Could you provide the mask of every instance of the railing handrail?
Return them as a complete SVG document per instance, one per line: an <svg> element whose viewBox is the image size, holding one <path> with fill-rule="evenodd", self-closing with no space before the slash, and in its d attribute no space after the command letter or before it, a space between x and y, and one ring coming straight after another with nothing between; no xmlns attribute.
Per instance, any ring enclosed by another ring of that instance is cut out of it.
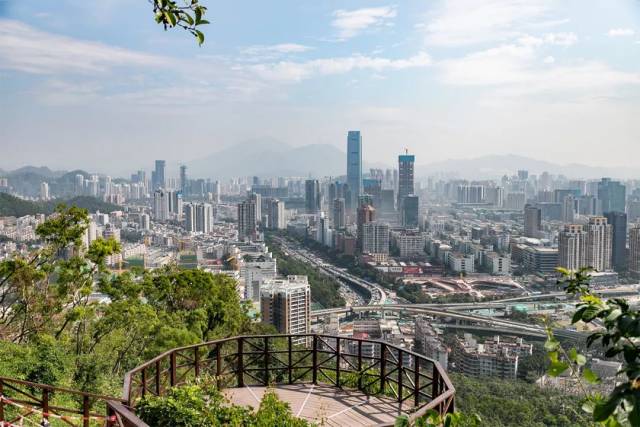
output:
<svg viewBox="0 0 640 427"><path fill-rule="evenodd" d="M116 401L123 404L127 403L126 399L119 398L111 396L103 395L61 387L53 386L48 384L38 383L12 378L0 376L0 382L9 383L13 383L35 388L47 390L53 392L58 392L76 395L104 401Z"/></svg>

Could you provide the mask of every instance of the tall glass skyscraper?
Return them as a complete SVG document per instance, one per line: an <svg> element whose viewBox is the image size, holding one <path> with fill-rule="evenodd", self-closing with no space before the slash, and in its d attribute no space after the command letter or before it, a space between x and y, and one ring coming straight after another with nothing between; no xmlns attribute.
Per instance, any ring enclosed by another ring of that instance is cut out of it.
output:
<svg viewBox="0 0 640 427"><path fill-rule="evenodd" d="M414 194L414 171L415 155L404 154L399 156L399 172L398 195L398 206L401 207L404 197Z"/></svg>
<svg viewBox="0 0 640 427"><path fill-rule="evenodd" d="M613 181L608 178L603 178L598 184L598 198L602 204L602 213L613 212L626 212L626 189L624 185L617 181Z"/></svg>
<svg viewBox="0 0 640 427"><path fill-rule="evenodd" d="M355 209L360 196L362 193L362 140L360 131L349 131L348 133L347 146L347 181L351 194L351 209Z"/></svg>
<svg viewBox="0 0 640 427"><path fill-rule="evenodd" d="M153 173L152 185L154 190L166 187L165 186L165 168L166 162L163 160L155 160L155 169Z"/></svg>

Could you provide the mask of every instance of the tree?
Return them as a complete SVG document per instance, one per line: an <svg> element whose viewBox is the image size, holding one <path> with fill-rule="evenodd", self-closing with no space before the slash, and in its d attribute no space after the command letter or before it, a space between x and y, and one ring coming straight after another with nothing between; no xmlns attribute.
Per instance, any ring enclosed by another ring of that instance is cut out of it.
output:
<svg viewBox="0 0 640 427"><path fill-rule="evenodd" d="M152 5L156 23L163 25L165 30L178 27L187 31L195 37L200 45L204 44L205 35L197 28L210 23L204 18L207 8L201 4L199 0L184 0L183 5L179 5L177 0L148 0Z"/></svg>

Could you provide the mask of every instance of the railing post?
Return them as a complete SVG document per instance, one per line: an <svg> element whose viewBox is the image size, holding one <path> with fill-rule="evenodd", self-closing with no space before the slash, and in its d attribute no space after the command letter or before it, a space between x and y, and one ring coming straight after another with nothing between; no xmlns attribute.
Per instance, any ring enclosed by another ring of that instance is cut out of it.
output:
<svg viewBox="0 0 640 427"><path fill-rule="evenodd" d="M318 344L317 339L317 335L314 334L313 337L312 358L312 380L313 384L317 384L317 350Z"/></svg>
<svg viewBox="0 0 640 427"><path fill-rule="evenodd" d="M147 368L145 367L140 371L141 377L142 388L141 392L143 399L146 395L147 389L147 378L146 374ZM128 396L129 401L130 400L130 396Z"/></svg>
<svg viewBox="0 0 640 427"><path fill-rule="evenodd" d="M49 392L46 388L42 390L42 404L43 418L48 421L49 415Z"/></svg>
<svg viewBox="0 0 640 427"><path fill-rule="evenodd" d="M83 427L89 427L90 425L90 407L89 396L85 395L83 397Z"/></svg>
<svg viewBox="0 0 640 427"><path fill-rule="evenodd" d="M397 364L398 372L398 394L399 410L401 410L403 398L403 357L402 359L403 354L402 350L398 348L398 366Z"/></svg>
<svg viewBox="0 0 640 427"><path fill-rule="evenodd" d="M269 366L270 362L269 345L269 337L265 335L264 340L264 368L265 370L264 385L267 386L269 385Z"/></svg>
<svg viewBox="0 0 640 427"><path fill-rule="evenodd" d="M414 406L417 407L419 406L420 396L420 384L419 386L420 378L420 360L418 357L414 357L414 388L415 386L414 393Z"/></svg>
<svg viewBox="0 0 640 427"><path fill-rule="evenodd" d="M386 344L381 342L380 347L380 393L384 395L385 386L386 386L385 382L386 378Z"/></svg>
<svg viewBox="0 0 640 427"><path fill-rule="evenodd" d="M198 378L200 374L200 348L198 347L194 347L194 370L195 378Z"/></svg>
<svg viewBox="0 0 640 427"><path fill-rule="evenodd" d="M362 341L358 339L358 360L357 364L358 368L358 390L362 391L363 384L362 359Z"/></svg>
<svg viewBox="0 0 640 427"><path fill-rule="evenodd" d="M293 383L292 370L292 366L293 362L292 357L292 337L290 334L288 337L288 383L291 384Z"/></svg>
<svg viewBox="0 0 640 427"><path fill-rule="evenodd" d="M221 344L219 341L216 345L216 379L217 389L220 390L222 385L222 378L221 380L222 372L222 365L221 348Z"/></svg>
<svg viewBox="0 0 640 427"><path fill-rule="evenodd" d="M170 386L172 387L176 385L176 368L177 370L176 363L176 354L173 350L170 354Z"/></svg>
<svg viewBox="0 0 640 427"><path fill-rule="evenodd" d="M432 400L438 397L440 393L439 388L440 375L436 365L434 362L433 364L432 383L432 387L431 398Z"/></svg>
<svg viewBox="0 0 640 427"><path fill-rule="evenodd" d="M340 359L341 355L340 342L340 337L336 337L336 387L340 388Z"/></svg>
<svg viewBox="0 0 640 427"><path fill-rule="evenodd" d="M238 387L244 387L244 371L243 348L243 338L239 337L237 341L238 345L238 351L237 349L238 359L238 368L237 377Z"/></svg>
<svg viewBox="0 0 640 427"><path fill-rule="evenodd" d="M157 360L156 363L155 381L156 395L159 396L161 395L161 360Z"/></svg>

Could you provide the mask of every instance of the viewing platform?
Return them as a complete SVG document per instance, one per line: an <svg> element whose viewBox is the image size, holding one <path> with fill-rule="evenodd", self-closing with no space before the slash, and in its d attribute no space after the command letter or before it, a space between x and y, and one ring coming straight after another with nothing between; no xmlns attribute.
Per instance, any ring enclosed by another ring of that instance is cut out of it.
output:
<svg viewBox="0 0 640 427"><path fill-rule="evenodd" d="M432 410L442 415L453 411L455 390L443 368L435 361L403 348L381 341L324 335L309 334L305 335L269 335L233 337L170 350L126 373L122 398L94 395L0 377L0 425L14 425L23 418L40 423L44 419L64 420L65 425L92 426L97 422L105 426L139 427L147 426L135 414L136 404L140 398L151 395L162 396L171 388L202 377L211 378L232 404L257 408L266 390L272 388L280 399L289 404L293 415L315 423L338 426L393 426L397 415L406 414L412 421ZM69 392L79 404L77 408L55 406L50 399L55 394L56 398Z"/></svg>

